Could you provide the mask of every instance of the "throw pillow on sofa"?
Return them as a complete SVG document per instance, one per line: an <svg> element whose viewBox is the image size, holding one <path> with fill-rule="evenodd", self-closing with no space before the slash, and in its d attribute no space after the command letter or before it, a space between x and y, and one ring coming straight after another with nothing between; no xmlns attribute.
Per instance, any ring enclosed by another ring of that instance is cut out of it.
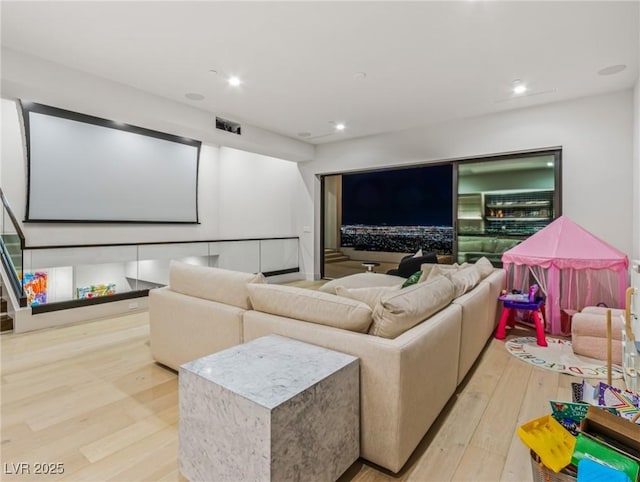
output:
<svg viewBox="0 0 640 482"><path fill-rule="evenodd" d="M438 276L433 279L417 284L389 295L383 296L373 312L373 323L368 334L388 338L394 338L422 322L451 303L453 297L454 287L450 280L442 276Z"/></svg>
<svg viewBox="0 0 640 482"><path fill-rule="evenodd" d="M418 283L420 280L423 273L422 271L418 271L413 274L402 284L401 288L406 288L413 285Z"/></svg>
<svg viewBox="0 0 640 482"><path fill-rule="evenodd" d="M355 300L317 291L288 286L264 284L252 284L248 286L251 302L255 310L281 316L363 333L367 333L372 321L372 311L366 304Z"/></svg>
<svg viewBox="0 0 640 482"><path fill-rule="evenodd" d="M251 309L247 285L253 283L266 283L266 279L261 273L255 274L233 271L219 268L193 265L172 260L170 264L169 279L169 285L173 291L186 295L227 304L244 309Z"/></svg>
<svg viewBox="0 0 640 482"><path fill-rule="evenodd" d="M383 296L388 295L401 289L400 285L395 286L383 286L375 287L353 288L346 288L339 285L336 289L336 295L363 302L369 306L373 310Z"/></svg>

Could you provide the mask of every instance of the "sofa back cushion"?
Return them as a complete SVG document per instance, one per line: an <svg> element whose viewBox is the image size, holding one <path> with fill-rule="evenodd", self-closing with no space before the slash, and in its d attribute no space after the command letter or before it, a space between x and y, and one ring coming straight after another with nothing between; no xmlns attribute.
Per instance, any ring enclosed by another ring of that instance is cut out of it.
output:
<svg viewBox="0 0 640 482"><path fill-rule="evenodd" d="M250 284L248 288L251 302L255 310L263 312L362 333L366 333L371 325L372 317L371 309L364 303L354 300L322 292L289 286L262 284Z"/></svg>
<svg viewBox="0 0 640 482"><path fill-rule="evenodd" d="M251 283L266 283L265 277L261 273L255 274L234 271L217 268L192 265L172 260L170 264L169 282L171 290L182 294L235 306L244 309L251 309L247 285Z"/></svg>
<svg viewBox="0 0 640 482"><path fill-rule="evenodd" d="M470 291L478 284L481 278L480 272L474 264L460 269L450 276L455 288L455 298Z"/></svg>
<svg viewBox="0 0 640 482"><path fill-rule="evenodd" d="M495 253L497 245L497 240L494 238L486 238L482 240L482 247L481 252L490 253Z"/></svg>
<svg viewBox="0 0 640 482"><path fill-rule="evenodd" d="M394 338L425 320L451 303L454 291L454 287L451 281L443 276L437 276L431 279L387 295L383 296L373 312L373 322L369 334L386 338Z"/></svg>
<svg viewBox="0 0 640 482"><path fill-rule="evenodd" d="M480 279L484 279L491 274L494 270L493 266L489 259L484 256L475 262L475 265L478 270L480 274Z"/></svg>
<svg viewBox="0 0 640 482"><path fill-rule="evenodd" d="M474 265L469 264L461 266L458 270L443 270L439 268L433 268L428 275L427 280L434 279L440 276L443 276L449 279L453 284L454 289L453 298L458 298L472 289L479 283L481 277L479 269Z"/></svg>
<svg viewBox="0 0 640 482"><path fill-rule="evenodd" d="M399 291L401 289L401 285L395 286L382 286L374 287L352 288L348 288L341 286L336 287L336 295L363 302L369 306L373 310L383 296Z"/></svg>
<svg viewBox="0 0 640 482"><path fill-rule="evenodd" d="M437 274L450 273L457 271L460 267L457 263L449 264L423 263L420 268L422 273L420 280L422 282L427 280L431 271L435 269Z"/></svg>
<svg viewBox="0 0 640 482"><path fill-rule="evenodd" d="M332 280L324 284L319 290L326 293L336 294L336 288L339 286L346 288L364 288L369 287L392 286L400 287L406 280L399 276L377 273L362 272Z"/></svg>
<svg viewBox="0 0 640 482"><path fill-rule="evenodd" d="M482 242L482 238L472 238L470 239L459 239L458 244L458 250L465 252L481 252L483 249Z"/></svg>
<svg viewBox="0 0 640 482"><path fill-rule="evenodd" d="M498 253L502 253L512 248L521 242L519 240L507 239L497 239L496 242L496 247L495 252Z"/></svg>

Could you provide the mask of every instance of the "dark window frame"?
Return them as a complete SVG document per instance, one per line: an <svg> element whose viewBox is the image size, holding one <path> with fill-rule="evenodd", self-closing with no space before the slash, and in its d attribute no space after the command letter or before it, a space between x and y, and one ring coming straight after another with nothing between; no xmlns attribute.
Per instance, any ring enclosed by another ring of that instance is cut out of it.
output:
<svg viewBox="0 0 640 482"><path fill-rule="evenodd" d="M458 256L458 225L457 221L459 188L459 166L465 164L535 157L554 155L554 219L562 215L562 146L551 147L542 148L483 156L472 156L463 158L394 166L373 167L368 169L362 169L316 174L320 182L320 277L324 278L325 263L324 254L324 244L325 230L324 224L325 214L325 177L352 174L424 167L446 164L452 164L452 189L453 255L454 263Z"/></svg>

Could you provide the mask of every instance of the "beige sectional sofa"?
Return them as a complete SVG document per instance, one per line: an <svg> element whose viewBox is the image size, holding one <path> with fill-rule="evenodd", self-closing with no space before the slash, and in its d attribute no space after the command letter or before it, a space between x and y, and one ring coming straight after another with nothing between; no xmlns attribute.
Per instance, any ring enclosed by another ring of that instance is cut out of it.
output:
<svg viewBox="0 0 640 482"><path fill-rule="evenodd" d="M381 297L374 308L361 301L318 291L266 284L261 276L171 263L170 286L150 291L151 351L157 361L176 370L184 362L269 334L279 334L359 357L361 370L361 456L396 473L400 470L472 366L497 325L497 298L504 285L504 270L493 270L466 293L444 303L443 297L454 295L455 287L451 279L441 275L407 288L398 288L405 279L373 274L356 275L355 286L385 284L389 289L380 289ZM411 326L394 338L371 335L375 325L383 326L382 334L391 335L388 324L400 322ZM430 306L406 306L404 318L397 310L405 303ZM342 281L355 288L353 279ZM420 319L420 313L428 313L427 319ZM423 295L433 299L424 302Z"/></svg>

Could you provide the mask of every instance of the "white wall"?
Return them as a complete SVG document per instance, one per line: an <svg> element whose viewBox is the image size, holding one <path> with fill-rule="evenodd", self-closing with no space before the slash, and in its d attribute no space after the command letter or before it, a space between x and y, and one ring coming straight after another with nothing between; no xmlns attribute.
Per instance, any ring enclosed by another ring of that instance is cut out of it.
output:
<svg viewBox="0 0 640 482"><path fill-rule="evenodd" d="M314 234L312 240L303 237L303 251L307 257L305 263L314 263L316 276L319 272L319 195L320 184L316 174L341 172L377 167L476 157L561 146L563 150L562 172L563 178L563 213L588 230L628 254L632 252L632 215L629 207L633 200L633 91L627 90L613 93L444 123L394 133L317 146L315 161L297 165L304 177L307 190L303 203L308 217L314 216Z"/></svg>
<svg viewBox="0 0 640 482"><path fill-rule="evenodd" d="M634 144L633 167L633 202L631 212L632 212L633 240L632 258L636 260L640 260L640 75L634 89L634 116L633 139Z"/></svg>
<svg viewBox="0 0 640 482"><path fill-rule="evenodd" d="M296 186L300 181L296 164L221 146L219 153L219 159L216 176L219 181L219 197L217 217L219 221L219 237L224 239L250 237L291 236L297 235L296 226L296 204L294 195Z"/></svg>

